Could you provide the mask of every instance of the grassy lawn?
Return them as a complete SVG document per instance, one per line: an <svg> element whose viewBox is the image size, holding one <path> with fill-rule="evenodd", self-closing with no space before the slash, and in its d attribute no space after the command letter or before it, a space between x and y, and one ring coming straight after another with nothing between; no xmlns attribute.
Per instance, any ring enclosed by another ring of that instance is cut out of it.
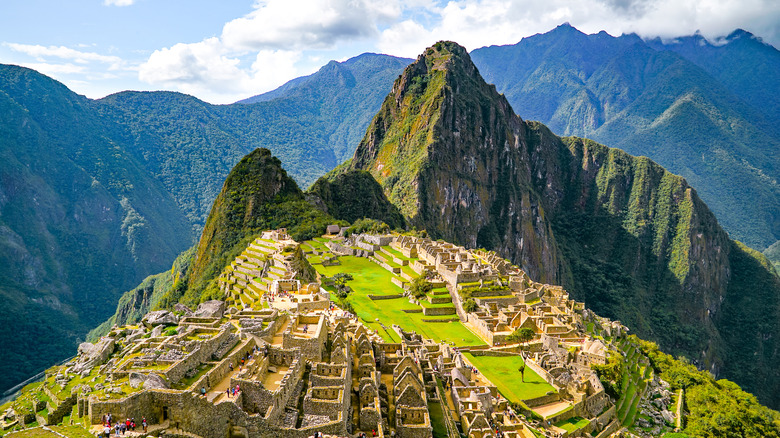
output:
<svg viewBox="0 0 780 438"><path fill-rule="evenodd" d="M521 356L506 356L502 357L482 356L475 356L466 352L465 357L473 365L498 388L502 395L512 402L517 402L541 396L554 391L553 387L527 366L525 370L523 383L518 369L523 363Z"/></svg>
<svg viewBox="0 0 780 438"><path fill-rule="evenodd" d="M563 421L556 423L555 426L563 429L567 431L567 432L571 432L582 428L588 425L590 422L589 420L579 417L573 417L573 418Z"/></svg>
<svg viewBox="0 0 780 438"><path fill-rule="evenodd" d="M447 438L447 430L445 422L441 404L438 402L430 402L428 405L431 419L432 433L434 438Z"/></svg>
<svg viewBox="0 0 780 438"><path fill-rule="evenodd" d="M325 251L329 251L329 250L322 242L315 240L311 240L313 241L308 241L304 243L309 246L314 250L321 251L319 252Z"/></svg>
<svg viewBox="0 0 780 438"><path fill-rule="evenodd" d="M366 258L351 256L340 256L341 265L333 266L312 265L323 275L332 276L339 272L349 273L355 278L347 283L354 291L349 298L359 317L371 328L375 330L388 342L399 342L398 337L390 330L386 331L377 323L376 318L389 328L396 323L405 330L414 331L425 337L437 341L453 342L460 346L484 345L482 341L459 322L427 322L423 320L451 320L453 315L437 316L425 316L421 313L407 313L402 310L421 309L416 305L409 302L407 298L399 298L373 301L367 295L393 295L402 294L403 290L391 282L394 275Z"/></svg>

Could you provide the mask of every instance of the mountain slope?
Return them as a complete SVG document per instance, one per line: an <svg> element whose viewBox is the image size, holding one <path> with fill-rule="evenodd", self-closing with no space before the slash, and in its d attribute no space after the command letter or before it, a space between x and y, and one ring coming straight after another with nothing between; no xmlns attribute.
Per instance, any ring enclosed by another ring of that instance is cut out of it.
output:
<svg viewBox="0 0 780 438"><path fill-rule="evenodd" d="M0 111L3 122L0 126L0 265L0 289L7 304L0 309L3 330L0 334L0 347L13 359L0 363L0 388L7 388L72 352L76 342L88 329L108 316L120 293L150 273L164 269L192 238L185 218L163 185L146 174L143 167L108 137L102 120L96 117L89 100L71 92L61 84L31 70L10 66L0 66ZM18 342L19 337L35 342Z"/></svg>
<svg viewBox="0 0 780 438"><path fill-rule="evenodd" d="M495 88L485 84L463 47L442 41L429 49L397 80L351 160L351 168L370 172L413 225L427 229L431 236L499 251L540 281L562 283L595 311L624 322L641 336L659 341L666 350L691 357L700 366L733 378L771 405L778 405L776 393L780 378L776 369L780 280L763 266L761 257L732 242L684 178L671 174L647 158L640 158L578 138L559 138L539 123L522 121ZM744 279L754 274L761 278L765 289L756 292ZM746 317L762 322L746 326L737 324ZM754 374L740 373L736 369L749 363ZM760 357L752 356L759 344Z"/></svg>
<svg viewBox="0 0 780 438"><path fill-rule="evenodd" d="M567 25L562 25L550 32L526 38L516 45L486 47L472 52L474 61L488 82L493 82L523 117L542 121L556 133L587 137L634 154L647 156L692 183L732 236L757 248L766 248L780 237L780 187L777 182L780 172L780 131L774 126L776 97L780 92L775 79L780 75L780 52L745 33L738 32L727 38L726 43L718 47L702 43L702 37L685 37L668 44L657 41L645 42L635 35L612 37L604 33L586 35Z"/></svg>
<svg viewBox="0 0 780 438"><path fill-rule="evenodd" d="M332 63L302 82L305 86L262 103L214 106L187 95L167 92L123 92L95 101L75 94L60 83L28 69L0 64L0 140L0 245L4 264L0 268L1 291L10 304L0 312L5 325L0 341L7 354L20 359L0 366L0 389L8 388L72 351L73 344L114 309L118 296L148 275L166 268L203 228L210 209L229 171L243 156L257 146L268 146L286 161L297 179L308 185L336 165L347 141L356 143L389 86L408 60L378 55L365 55L340 63ZM35 348L26 348L14 340L18 333L31 337L40 331L57 335L37 342ZM18 314L30 316L17 322Z"/></svg>

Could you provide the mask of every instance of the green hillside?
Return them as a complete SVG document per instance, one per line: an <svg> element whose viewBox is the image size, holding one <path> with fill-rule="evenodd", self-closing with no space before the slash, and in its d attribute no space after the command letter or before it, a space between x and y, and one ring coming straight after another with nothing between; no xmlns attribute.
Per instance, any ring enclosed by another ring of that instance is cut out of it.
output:
<svg viewBox="0 0 780 438"><path fill-rule="evenodd" d="M780 52L744 31L737 31L715 46L699 36L682 37L665 44L659 40L646 42L633 34L613 37L605 33L586 35L568 25L562 25L550 32L526 38L514 45L485 47L472 52L474 61L488 82L496 84L522 118L542 121L556 134L587 137L635 155L648 156L672 172L686 178L712 210L732 237L762 250L780 238L780 187L777 182L780 171L780 130L776 127L778 86L776 79L780 73Z"/></svg>

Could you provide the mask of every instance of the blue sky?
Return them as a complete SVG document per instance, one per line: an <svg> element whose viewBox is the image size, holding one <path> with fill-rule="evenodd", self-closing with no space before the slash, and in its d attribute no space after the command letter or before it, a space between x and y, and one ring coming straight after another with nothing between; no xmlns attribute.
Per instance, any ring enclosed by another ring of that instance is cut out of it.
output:
<svg viewBox="0 0 780 438"><path fill-rule="evenodd" d="M780 1L772 0L322 0L205 1L199 0L74 0L67 1L3 0L0 10L0 63L25 65L60 80L76 92L95 99L122 90L171 90L184 92L213 103L228 103L270 90L295 77L311 73L331 59L342 60L369 51L413 58L436 40L453 39L471 50L487 45L516 43L523 37L548 31L564 21L589 34L605 30L614 36L633 31L644 37L689 35L697 30L712 40L737 28L747 29L777 47L780 40Z"/></svg>

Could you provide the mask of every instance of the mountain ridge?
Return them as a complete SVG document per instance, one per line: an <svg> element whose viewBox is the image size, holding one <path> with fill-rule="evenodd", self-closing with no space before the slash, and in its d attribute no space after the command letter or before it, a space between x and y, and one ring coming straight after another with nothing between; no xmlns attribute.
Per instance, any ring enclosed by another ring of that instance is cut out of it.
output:
<svg viewBox="0 0 780 438"><path fill-rule="evenodd" d="M770 46L756 42L744 53L732 46L742 40L756 41L745 34L720 46L698 44L702 37L680 37L674 45L655 40L645 41L633 34L612 37L605 33L587 35L569 26L561 26L549 32L525 38L515 45L486 47L472 51L475 62L489 83L494 81L523 118L542 121L559 134L587 137L634 154L649 156L673 172L686 177L716 213L720 221L732 236L762 250L778 239L777 218L780 213L780 187L777 183L780 140L772 107L780 90L769 78L780 76L780 52ZM755 55L759 59L761 78L754 77L743 58ZM756 93L753 82L761 83L762 93Z"/></svg>
<svg viewBox="0 0 780 438"><path fill-rule="evenodd" d="M749 378L730 367L729 372L739 374L737 380L771 404L778 403L764 388L778 385L777 372L770 372L777 348L771 340L759 341L768 333L778 333L780 326L772 322L780 295L780 279L761 265L764 261L756 252L740 259L745 250L731 241L712 213L683 178L670 173L647 158L635 158L622 151L574 137L560 139L539 122L525 122L514 114L506 99L484 82L465 50L453 43L441 42L428 49L398 79L353 156L350 168L370 171L412 225L426 229L431 236L471 247L483 246L509 258L537 281L563 284L575 296L600 313L619 319L643 336L655 340L675 354L685 354L717 374L723 369L728 350L740 351L742 355L729 354L728 358L745 365L744 343L764 342L766 357L752 367L763 370ZM747 268L761 273L769 289L764 309L753 306L734 306L742 294L751 294L749 285L729 281L738 274L730 270L737 257ZM733 330L734 322L750 314L763 325L741 330L742 343L732 336L725 342L721 331ZM721 304L731 310L721 314Z"/></svg>

